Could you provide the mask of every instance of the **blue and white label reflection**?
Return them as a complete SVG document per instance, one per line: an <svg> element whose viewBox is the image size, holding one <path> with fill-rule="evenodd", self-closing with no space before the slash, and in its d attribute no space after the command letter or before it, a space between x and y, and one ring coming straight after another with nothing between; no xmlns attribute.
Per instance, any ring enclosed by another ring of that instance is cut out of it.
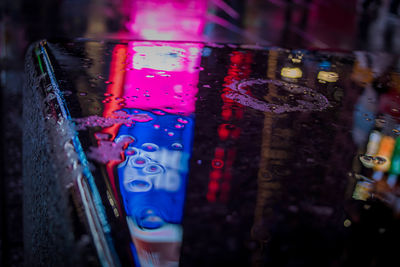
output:
<svg viewBox="0 0 400 267"><path fill-rule="evenodd" d="M179 116L160 111L147 112L142 110L132 109L125 109L130 114L145 113L152 117L152 121L136 123L133 127L121 126L115 141L128 136L134 140L125 151L125 160L118 167L119 184L124 206L127 214L127 220L134 246L133 252L137 263L143 266L174 266L179 264L179 250L182 237L182 230L180 224L182 220L189 161L191 151L193 130L193 118L189 116Z"/></svg>

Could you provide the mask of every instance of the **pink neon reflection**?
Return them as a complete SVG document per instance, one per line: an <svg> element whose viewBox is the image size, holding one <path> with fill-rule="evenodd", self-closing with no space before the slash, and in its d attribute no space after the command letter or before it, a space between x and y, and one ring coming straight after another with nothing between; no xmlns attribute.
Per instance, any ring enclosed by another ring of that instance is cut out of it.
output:
<svg viewBox="0 0 400 267"><path fill-rule="evenodd" d="M176 113L189 114L194 112L197 90L198 77L200 69L200 64L202 44L191 44L158 42L130 42L128 45L128 54L132 56L127 60L126 64L127 69L125 77L124 90L125 108L135 108L148 110L153 109L159 109L171 113Z"/></svg>
<svg viewBox="0 0 400 267"><path fill-rule="evenodd" d="M124 0L124 9L128 10L128 15L129 19L126 25L127 30L143 39L152 40L183 40L200 41L202 38L202 32L206 21L207 5L207 0L177 0L173 1L161 0Z"/></svg>

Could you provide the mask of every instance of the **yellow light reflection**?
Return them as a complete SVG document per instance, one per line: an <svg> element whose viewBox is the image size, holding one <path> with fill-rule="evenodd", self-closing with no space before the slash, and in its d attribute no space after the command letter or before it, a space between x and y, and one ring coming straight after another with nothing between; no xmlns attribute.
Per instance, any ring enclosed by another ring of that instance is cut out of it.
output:
<svg viewBox="0 0 400 267"><path fill-rule="evenodd" d="M339 75L335 72L320 71L317 77L319 81L323 83L328 82L335 82L339 79Z"/></svg>
<svg viewBox="0 0 400 267"><path fill-rule="evenodd" d="M291 79L300 78L302 77L302 72L300 68L296 67L293 68L289 67L283 67L281 71L281 76L288 78L293 78Z"/></svg>
<svg viewBox="0 0 400 267"><path fill-rule="evenodd" d="M292 62L295 63L301 63L302 59L300 58L292 58Z"/></svg>

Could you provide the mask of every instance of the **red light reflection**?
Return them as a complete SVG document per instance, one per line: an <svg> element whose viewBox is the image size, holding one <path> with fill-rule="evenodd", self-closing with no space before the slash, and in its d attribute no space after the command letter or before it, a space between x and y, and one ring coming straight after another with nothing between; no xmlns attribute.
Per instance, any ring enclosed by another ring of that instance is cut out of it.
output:
<svg viewBox="0 0 400 267"><path fill-rule="evenodd" d="M252 54L236 51L234 51L230 59L231 64L227 75L224 80L225 82L223 92L221 96L224 103L222 109L221 116L225 122L219 125L218 130L218 136L223 143L220 145L224 146L226 141L230 140L235 140L239 138L241 131L240 127L237 126L239 122L243 117L243 106L226 97L232 90L229 86L234 82L248 77L251 72L250 66L252 61ZM231 185L230 185L232 177L232 168L236 155L236 149L232 148L216 147L214 154L214 158L211 164L212 169L209 176L208 192L206 197L209 202L215 202L217 199L217 195L219 192L219 197L222 202L228 202Z"/></svg>

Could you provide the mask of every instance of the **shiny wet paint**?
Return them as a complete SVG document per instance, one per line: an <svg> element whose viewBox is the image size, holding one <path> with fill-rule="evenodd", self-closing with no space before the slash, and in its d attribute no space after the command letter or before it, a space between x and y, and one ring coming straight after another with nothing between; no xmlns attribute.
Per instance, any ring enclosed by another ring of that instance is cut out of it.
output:
<svg viewBox="0 0 400 267"><path fill-rule="evenodd" d="M380 168L381 163L397 159L395 145L390 141L391 152L367 151L372 130L392 140L398 140L399 114L397 57L374 73L369 66L363 65L363 53L355 54L245 46L233 44L132 41L106 41L74 40L63 42L54 40L42 44L54 69L54 77L60 89L59 95L69 113L86 158L101 200L98 209L103 211L110 228L111 241L107 244L115 249L115 257L125 264L136 262L140 266L175 264L186 266L254 265L277 264L287 265L300 264L345 264L353 261L355 257L344 252L358 249L345 245L346 240L354 241L359 226L372 209L398 216L397 186L388 187L388 176L396 170ZM376 159L367 169L359 157L372 153ZM377 170L384 171L382 180L373 179ZM387 227L379 227L382 235Z"/></svg>
<svg viewBox="0 0 400 267"><path fill-rule="evenodd" d="M399 53L398 1L322 1L318 0L292 1L281 0L261 1L192 1L138 1L92 0L34 1L6 0L1 3L1 79L4 135L2 139L3 162L1 194L1 261L5 266L22 264L22 259L31 264L32 254L39 265L44 256L62 259L54 248L55 233L48 235L54 221L53 205L45 210L53 219L43 216L42 195L50 188L43 184L32 188L30 183L21 182L22 130L29 123L21 120L22 106L24 55L29 44L41 39L87 37L103 39L109 38L244 43L240 48L263 49L262 45L274 45L287 48L346 50L350 54L341 54L351 62L357 57L352 79L358 85L346 84L347 92L361 93L355 105L356 112L346 111L341 119L355 120L351 135L358 148L354 161L353 171L346 195L359 200L346 202L345 235L316 235L314 230L310 230L300 238L292 233L298 231L276 232L274 242L249 242L247 249L260 251L253 258L263 262L265 253L269 253L267 258L282 265L307 265L315 254L308 251L317 249L321 255L342 255L340 262L344 265L348 263L369 265L373 262L389 265L396 254L391 252L390 239L397 241L396 208L397 190L392 186L396 178L396 143L385 137L386 148L379 149L382 140L381 131L396 136L398 128L391 126L384 127L380 121L392 120L378 114L383 110L393 116L397 115L396 93L386 88L388 83L398 83L396 62L387 71L389 75L381 73L393 56L375 52ZM229 98L249 109L278 112L288 100L286 110L300 108L297 101L320 94L313 85L299 83L312 94L302 96L297 93L291 93L284 87L276 89L284 96L264 100L265 87L271 87L276 81L268 75L242 76L241 81L227 82L224 96L214 94L211 99L220 99L221 110L212 110L224 120L212 129L223 140L243 139L243 130L228 118L240 118L240 112L231 111ZM204 175L211 190L205 190L206 198L219 200L222 189L222 178L232 160L237 161L237 153L216 151L212 146L213 154ZM133 123L149 118L122 113L110 114L84 115L72 118L83 141L84 131L95 125L106 128L115 123ZM95 141L90 141L86 153L100 162L106 162L120 157L120 151L125 145L124 141L116 143L109 140L109 133L95 133ZM324 83L333 83L339 76L323 59L316 77ZM32 223L26 213L22 216L22 188L37 190L35 199L25 198L24 209L34 211L32 202L40 202ZM94 72L88 85L93 87L97 77L110 86L109 74L111 67ZM102 104L111 103L109 110L114 106L127 104L127 99L116 99L105 95ZM305 69L287 66L279 71L294 77ZM37 235L29 236L28 225L45 221ZM186 252L206 251L208 245L183 246ZM101 60L94 52L82 65L87 67ZM250 89L256 98L241 92L245 84L260 82ZM150 78L160 75L155 71L143 76L143 81L150 84ZM302 239L314 240L314 246L303 246ZM74 245L80 248L89 241L85 237ZM203 83L204 88L215 89L211 80ZM221 44L209 43L204 47L223 48ZM324 143L326 150L333 154L333 145ZM237 217L235 212L225 217L228 222ZM321 246L327 240L336 240L332 246ZM68 264L69 255L55 265ZM206 253L219 254L217 245ZM335 99L342 99L343 93L337 89ZM363 202L372 195L374 205ZM92 113L105 108L101 106L93 106ZM374 253L364 253L365 243ZM313 155L302 144L306 157ZM230 246L234 251L237 241L229 241ZM63 243L60 251L68 251L68 245ZM135 151L133 144L127 148L129 154ZM381 179L377 184L370 180L374 176ZM295 213L299 207L290 205L289 209ZM93 257L85 249L85 260ZM259 62L253 57L254 64L265 64L265 60ZM204 49L201 55L206 56L211 50ZM65 97L72 91L62 89ZM318 140L319 135L313 135L311 141ZM48 241L40 244L38 236ZM297 253L299 246L307 251ZM349 52L362 49L370 52ZM390 152L394 163L389 165ZM85 97L87 89L78 94ZM390 172L382 176L381 169ZM24 256L22 250L23 242L26 248ZM200 158L195 164L203 165ZM295 82L282 79L278 82ZM53 184L51 191L58 192ZM22 228L26 233L23 241ZM129 79L138 79L134 74ZM341 147L349 146L346 141ZM312 164L312 158L305 163ZM203 72L202 81L207 77ZM23 228L22 217L26 220ZM342 124L332 122L333 126ZM335 259L331 265L338 264Z"/></svg>

